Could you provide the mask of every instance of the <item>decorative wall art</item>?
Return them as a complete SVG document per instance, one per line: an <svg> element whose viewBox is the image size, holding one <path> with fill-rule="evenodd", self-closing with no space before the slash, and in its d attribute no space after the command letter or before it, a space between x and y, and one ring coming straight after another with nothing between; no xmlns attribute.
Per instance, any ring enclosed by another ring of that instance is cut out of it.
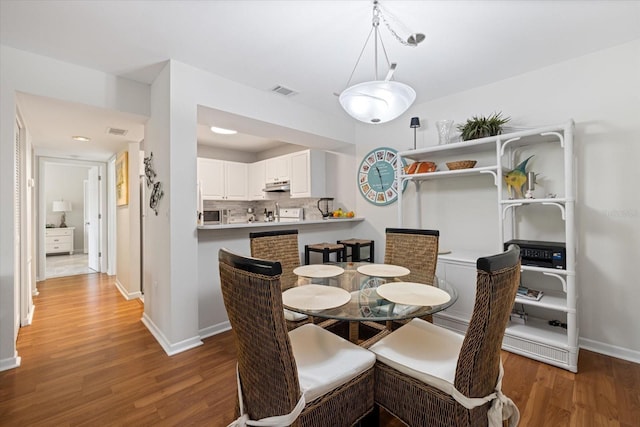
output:
<svg viewBox="0 0 640 427"><path fill-rule="evenodd" d="M150 208L154 210L156 217L158 214L158 205L161 198L163 197L164 193L162 189L162 185L160 181L154 181L157 175L153 168L152 161L153 157L153 153L150 153L149 157L144 157L145 171L145 175L146 179L147 187L152 188L149 204Z"/></svg>
<svg viewBox="0 0 640 427"><path fill-rule="evenodd" d="M362 196L369 202L375 205L387 205L392 203L397 200L399 190L397 186L396 176L397 152L395 149L387 147L381 147L373 150L364 156L359 168L357 178L358 187ZM406 187L406 181L401 190L402 192ZM405 165L404 158L401 163Z"/></svg>
<svg viewBox="0 0 640 427"><path fill-rule="evenodd" d="M129 152L125 151L118 154L116 160L115 166L116 182L116 202L117 206L121 206L128 205L128 194L129 196L128 187L128 153Z"/></svg>

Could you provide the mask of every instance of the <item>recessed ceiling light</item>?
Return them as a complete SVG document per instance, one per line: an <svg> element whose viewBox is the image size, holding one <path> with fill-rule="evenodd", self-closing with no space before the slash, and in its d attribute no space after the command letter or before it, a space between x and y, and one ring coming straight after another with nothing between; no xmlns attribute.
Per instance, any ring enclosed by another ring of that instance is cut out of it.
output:
<svg viewBox="0 0 640 427"><path fill-rule="evenodd" d="M237 131L235 130L228 129L212 126L210 128L213 133L228 135L237 134Z"/></svg>
<svg viewBox="0 0 640 427"><path fill-rule="evenodd" d="M91 138L84 136L73 136L72 139L77 141L86 142L90 141L91 139Z"/></svg>

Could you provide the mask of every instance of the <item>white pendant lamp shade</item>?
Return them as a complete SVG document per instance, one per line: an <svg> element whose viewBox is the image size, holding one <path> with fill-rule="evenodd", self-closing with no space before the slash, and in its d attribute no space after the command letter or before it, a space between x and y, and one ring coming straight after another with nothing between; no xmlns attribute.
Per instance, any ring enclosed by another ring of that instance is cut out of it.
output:
<svg viewBox="0 0 640 427"><path fill-rule="evenodd" d="M383 22L395 38L404 45L416 47L426 37L420 33L414 33L405 41L393 30L381 10L378 0L373 0L372 27L362 50L346 86L348 86L339 96L339 101L344 110L352 117L362 122L372 124L384 123L395 119L405 112L412 105L416 98L416 91L406 84L391 80L398 64L389 62L386 49L379 33L380 22ZM349 86L369 41L373 34L374 60L374 80ZM378 44L380 44L386 63L389 68L385 80L380 80L378 76Z"/></svg>
<svg viewBox="0 0 640 427"><path fill-rule="evenodd" d="M398 117L406 111L413 103L416 97L416 93L414 89L407 85L396 81L386 81L373 81L357 84L346 89L339 95L339 102L346 112L354 118L365 123L384 123L392 120Z"/></svg>

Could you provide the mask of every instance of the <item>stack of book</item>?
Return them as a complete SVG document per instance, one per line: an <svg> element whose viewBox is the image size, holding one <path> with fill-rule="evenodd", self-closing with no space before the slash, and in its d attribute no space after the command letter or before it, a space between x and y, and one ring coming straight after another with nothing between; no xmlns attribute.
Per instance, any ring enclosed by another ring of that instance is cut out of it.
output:
<svg viewBox="0 0 640 427"><path fill-rule="evenodd" d="M543 295L543 292L538 290L532 289L523 286L519 286L517 293L517 296L537 301L541 299Z"/></svg>

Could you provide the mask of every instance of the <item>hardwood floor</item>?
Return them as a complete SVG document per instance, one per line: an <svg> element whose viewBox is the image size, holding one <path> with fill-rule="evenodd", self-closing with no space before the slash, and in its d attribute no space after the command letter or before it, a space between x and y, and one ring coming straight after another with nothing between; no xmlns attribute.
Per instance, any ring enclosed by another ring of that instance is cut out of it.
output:
<svg viewBox="0 0 640 427"><path fill-rule="evenodd" d="M137 300L125 301L113 285L114 278L99 273L46 280L38 283L40 295L35 298L36 309L33 324L20 330L17 349L23 361L21 367L0 373L0 426L95 426L120 425L124 426L167 425L226 426L233 418L236 396L235 371L235 350L231 331L204 340L204 345L172 357L167 356L141 322L143 307ZM521 410L521 426L605 426L636 427L640 425L640 365L581 350L578 375L509 353L503 352L505 371L503 390ZM392 427L403 425L384 412L381 417L381 426Z"/></svg>

